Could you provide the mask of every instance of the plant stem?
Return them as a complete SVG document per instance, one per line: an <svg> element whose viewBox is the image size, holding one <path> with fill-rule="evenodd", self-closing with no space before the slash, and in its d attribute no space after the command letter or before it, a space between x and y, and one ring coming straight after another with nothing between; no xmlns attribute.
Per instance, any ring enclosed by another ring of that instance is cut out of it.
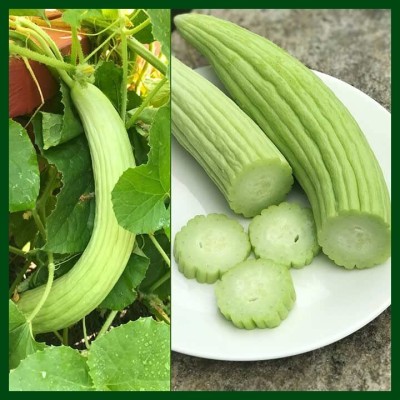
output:
<svg viewBox="0 0 400 400"><path fill-rule="evenodd" d="M67 327L63 329L63 333L62 340L63 345L68 346L68 335L69 331L68 327Z"/></svg>
<svg viewBox="0 0 400 400"><path fill-rule="evenodd" d="M119 10L120 26L121 51L122 72L121 89L120 87L121 93L121 104L120 115L122 120L125 124L127 105L127 99L128 65L128 55L127 42L127 38L125 30L125 20L123 14L121 14L121 10Z"/></svg>
<svg viewBox="0 0 400 400"><path fill-rule="evenodd" d="M9 297L12 297L16 288L17 288L18 284L22 281L23 277L31 264L31 262L29 259L23 266L22 268L17 275L15 279L11 285L9 291Z"/></svg>
<svg viewBox="0 0 400 400"><path fill-rule="evenodd" d="M138 107L134 113L129 119L126 124L126 128L128 129L133 126L133 125L136 121L140 115L142 111L146 108L157 93L167 80L165 76L153 89L146 97L139 107Z"/></svg>
<svg viewBox="0 0 400 400"><path fill-rule="evenodd" d="M132 36L136 34L143 29L148 26L151 22L150 18L147 19L138 25L134 28L130 29L132 30L127 30L126 33L128 35L132 35Z"/></svg>
<svg viewBox="0 0 400 400"><path fill-rule="evenodd" d="M97 336L98 337L102 336L109 328L111 325L118 312L119 311L112 310L108 316L102 327Z"/></svg>
<svg viewBox="0 0 400 400"><path fill-rule="evenodd" d="M32 321L39 312L42 307L47 299L47 298L49 294L53 283L54 277L54 271L55 269L53 255L52 253L48 252L48 279L42 296L40 300L32 312L27 319L28 324L29 323L33 322Z"/></svg>
<svg viewBox="0 0 400 400"><path fill-rule="evenodd" d="M32 211L32 215L34 219L40 233L43 239L43 240L47 241L47 236L46 231L44 226L36 209L33 209Z"/></svg>
<svg viewBox="0 0 400 400"><path fill-rule="evenodd" d="M9 245L9 252L10 252L17 255L24 257L28 256L27 255L27 252L24 251L18 248L11 245Z"/></svg>
<svg viewBox="0 0 400 400"><path fill-rule="evenodd" d="M171 265L170 260L168 256L163 249L156 239L153 234L148 234L149 237L160 254L168 266L169 268Z"/></svg>
<svg viewBox="0 0 400 400"><path fill-rule="evenodd" d="M88 62L89 59L94 55L107 43L115 36L116 36L117 32L118 31L116 31L109 36L97 47L84 59L84 62Z"/></svg>
<svg viewBox="0 0 400 400"><path fill-rule="evenodd" d="M18 18L18 22L27 27L32 31L36 33L38 35L35 37L39 36L43 39L50 48L51 49L53 54L58 60L63 61L63 57L58 47L48 34L41 28L34 23L29 20L30 19L25 18L21 17L23 18Z"/></svg>
<svg viewBox="0 0 400 400"><path fill-rule="evenodd" d="M59 339L61 344L63 344L63 338L59 333L58 331L53 331L54 335Z"/></svg>
<svg viewBox="0 0 400 400"><path fill-rule="evenodd" d="M154 283L152 284L148 290L148 292L152 293L153 292L159 287L166 281L171 277L171 270L168 270L163 276Z"/></svg>
<svg viewBox="0 0 400 400"><path fill-rule="evenodd" d="M85 317L83 317L82 322L83 328L83 332L85 345L88 350L90 349L90 344L88 340L87 333L86 325L85 321Z"/></svg>
<svg viewBox="0 0 400 400"><path fill-rule="evenodd" d="M57 69L57 71L75 71L76 67L72 65L48 56L41 54L39 54L27 48L22 47L13 43L9 43L9 53L13 55L19 55L30 59L46 65L53 68Z"/></svg>
<svg viewBox="0 0 400 400"><path fill-rule="evenodd" d="M142 44L137 40L134 38L129 38L127 43L130 50L135 52L148 62L155 68L165 76L167 72L167 66L158 58L151 52Z"/></svg>

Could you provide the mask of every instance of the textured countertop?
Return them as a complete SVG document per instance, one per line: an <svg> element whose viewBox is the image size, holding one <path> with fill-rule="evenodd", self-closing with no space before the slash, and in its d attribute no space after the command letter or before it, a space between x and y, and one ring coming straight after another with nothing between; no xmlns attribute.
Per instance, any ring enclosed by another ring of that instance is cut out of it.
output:
<svg viewBox="0 0 400 400"><path fill-rule="evenodd" d="M226 362L209 360L173 353L172 362L172 390L179 390L363 390L390 390L391 386L391 344L390 329L391 317L389 308L371 323L353 334L331 345L305 354L277 360L253 362ZM228 19L268 38L294 55L309 67L339 78L363 91L390 111L390 40L390 11L386 10L194 10ZM207 65L206 61L175 32L172 36L173 54L192 67Z"/></svg>

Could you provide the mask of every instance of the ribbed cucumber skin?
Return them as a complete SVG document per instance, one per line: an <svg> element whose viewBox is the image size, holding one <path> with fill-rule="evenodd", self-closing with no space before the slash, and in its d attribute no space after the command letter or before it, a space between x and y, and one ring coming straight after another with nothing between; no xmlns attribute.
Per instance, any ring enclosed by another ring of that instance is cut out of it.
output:
<svg viewBox="0 0 400 400"><path fill-rule="evenodd" d="M380 167L366 139L357 123L346 108L327 86L311 71L297 60L271 42L232 23L204 15L189 14L176 17L175 22L182 36L207 57L221 80L232 96L246 113L253 118L289 161L295 176L305 191L311 204L317 227L319 243L325 253L339 265L349 268L365 268L384 262L390 256L390 200L388 190ZM353 240L355 248L360 237L359 228L365 229L365 239L373 247L379 240L380 244L375 254L366 258L360 253L347 257L347 250L338 243L332 243L331 230L341 236L334 219L350 214L356 217L346 228L346 239ZM364 220L371 218L378 222L372 231L367 229Z"/></svg>
<svg viewBox="0 0 400 400"><path fill-rule="evenodd" d="M46 301L32 323L34 333L49 332L67 327L80 320L98 306L111 290L121 275L133 250L135 236L118 225L112 206L111 192L120 176L126 169L135 165L130 143L123 122L109 100L98 88L90 84L83 86L76 82L71 91L71 97L81 118L90 148L95 185L95 197L96 201L94 226L91 238L85 250L73 268L66 274L54 281L51 291ZM22 293L17 305L24 314L29 315L33 310L43 294L44 286Z"/></svg>
<svg viewBox="0 0 400 400"><path fill-rule="evenodd" d="M172 57L172 132L180 144L195 158L218 187L224 195L233 211L249 216L253 216L259 213L263 208L281 201L290 189L293 182L291 167L273 143L266 137L258 126L230 99L211 83L176 59ZM246 190L241 191L244 186Z"/></svg>

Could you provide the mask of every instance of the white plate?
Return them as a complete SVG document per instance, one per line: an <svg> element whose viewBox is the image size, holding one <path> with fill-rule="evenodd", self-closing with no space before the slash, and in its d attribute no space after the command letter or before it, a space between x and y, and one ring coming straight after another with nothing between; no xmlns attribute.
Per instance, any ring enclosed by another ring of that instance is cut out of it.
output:
<svg viewBox="0 0 400 400"><path fill-rule="evenodd" d="M236 328L219 314L214 295L214 286L187 279L179 272L173 260L172 265L172 350L182 353L210 359L244 361L263 360L285 357L310 351L327 345L343 338L359 329L375 318L389 306L391 301L391 261L371 269L348 271L336 266L324 255L320 254L310 265L300 270L292 270L297 297L297 302L286 320L276 329L258 329L249 331ZM199 165L174 139L172 145L172 237L195 215L216 212L224 213L238 220L247 228L248 220L238 217L231 212L221 194ZM389 188L391 180L391 115L381 106L365 94L348 84L322 73L315 73L328 85L348 108L362 128L381 165ZM197 71L221 88L220 83L210 68L206 67ZM296 187L290 194L289 199L306 199L300 188Z"/></svg>

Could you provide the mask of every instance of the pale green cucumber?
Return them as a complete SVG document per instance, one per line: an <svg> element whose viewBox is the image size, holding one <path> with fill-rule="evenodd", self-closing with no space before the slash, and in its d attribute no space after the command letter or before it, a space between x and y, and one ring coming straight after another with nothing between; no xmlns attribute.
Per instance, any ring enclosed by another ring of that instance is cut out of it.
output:
<svg viewBox="0 0 400 400"><path fill-rule="evenodd" d="M311 71L297 60L268 40L229 22L205 15L188 14L176 17L175 22L183 37L196 47L210 61L219 77L232 96L246 113L251 116L280 150L289 162L297 179L305 191L311 204L317 228L318 240L324 252L337 264L349 268L366 268L384 262L391 254L390 200L388 190L380 167L363 133L350 113L329 88Z"/></svg>
<svg viewBox="0 0 400 400"><path fill-rule="evenodd" d="M311 210L308 208L302 208L297 204L284 202L276 206L271 206L261 212L261 215L254 217L249 226L249 235L252 246L257 257L271 260L289 267L300 268L310 263L318 252L320 248L317 242L315 223Z"/></svg>
<svg viewBox="0 0 400 400"><path fill-rule="evenodd" d="M218 306L222 314L236 326L240 328L250 329L259 328L272 328L278 326L287 317L295 302L296 296L291 275L287 267L269 260L259 259L250 259L236 265L222 276L221 280L216 283L215 290Z"/></svg>
<svg viewBox="0 0 400 400"><path fill-rule="evenodd" d="M194 278L201 283L213 283L219 279L225 272L235 265L248 257L251 250L249 239L242 226L236 221L222 214L208 214L207 216L201 215L196 216L190 220L175 236L173 252L180 272L190 279Z"/></svg>
<svg viewBox="0 0 400 400"><path fill-rule="evenodd" d="M111 192L121 175L126 169L135 165L130 143L123 122L109 100L98 88L90 84L83 86L76 82L71 90L71 96L83 124L90 148L95 185L95 198L96 202L94 226L91 238L85 250L73 268L66 274L55 280L48 297L40 311L33 320L32 325L34 333L48 332L61 329L74 324L96 308L112 289L122 273L132 252L135 236L121 227L117 221L112 207ZM44 286L22 293L17 305L26 316L31 313L43 295Z"/></svg>
<svg viewBox="0 0 400 400"><path fill-rule="evenodd" d="M172 56L172 132L178 141L199 163L224 195L231 209L248 217L256 215L263 209L272 204L276 204L283 200L290 189L293 182L290 166L272 142L266 137L258 126L230 99L226 95L207 80L183 64Z"/></svg>

